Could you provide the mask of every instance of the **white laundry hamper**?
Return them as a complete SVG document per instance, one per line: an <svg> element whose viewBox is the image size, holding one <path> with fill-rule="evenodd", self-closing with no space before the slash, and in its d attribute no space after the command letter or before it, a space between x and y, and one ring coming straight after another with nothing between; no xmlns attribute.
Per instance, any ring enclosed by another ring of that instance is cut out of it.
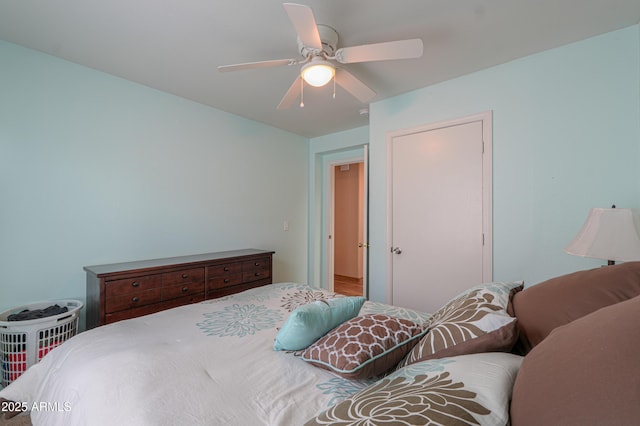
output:
<svg viewBox="0 0 640 426"><path fill-rule="evenodd" d="M84 304L77 300L57 300L36 302L14 308L0 313L0 385L7 386L31 366L38 362L50 351L72 337L78 332L79 314ZM44 309L53 305L57 305L61 307L67 307L67 312L40 318L21 321L8 321L8 316L27 310L35 310Z"/></svg>

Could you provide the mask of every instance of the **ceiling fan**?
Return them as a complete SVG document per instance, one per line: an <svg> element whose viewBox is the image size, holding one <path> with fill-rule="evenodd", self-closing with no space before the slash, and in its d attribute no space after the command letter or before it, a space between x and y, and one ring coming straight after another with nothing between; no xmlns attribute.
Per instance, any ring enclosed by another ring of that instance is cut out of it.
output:
<svg viewBox="0 0 640 426"><path fill-rule="evenodd" d="M333 61L342 64L375 61L417 58L422 56L423 44L421 38L370 44L337 49L338 33L329 26L317 24L311 8L305 5L290 3L283 3L284 8L297 33L298 49L303 59L283 59L219 66L218 70L222 72L290 65L302 65L300 74L290 87L276 109L288 109L297 98L301 98L300 107L304 106L303 99L304 82L316 87L324 86L333 79L335 96L335 84L339 85L363 103L368 103L377 94L344 68L335 66Z"/></svg>

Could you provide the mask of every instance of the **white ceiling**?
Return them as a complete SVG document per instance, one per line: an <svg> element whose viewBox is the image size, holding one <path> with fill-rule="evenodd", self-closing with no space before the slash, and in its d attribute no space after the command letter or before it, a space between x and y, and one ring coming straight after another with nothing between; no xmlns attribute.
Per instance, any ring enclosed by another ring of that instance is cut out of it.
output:
<svg viewBox="0 0 640 426"><path fill-rule="evenodd" d="M277 59L300 58L297 52L296 35L280 0L0 0L0 39L43 52L117 76L308 137L314 137L368 124L368 117L359 113L365 106L339 87L335 99L331 99L332 85L319 89L305 89L305 107L280 111L275 108L299 72L299 67L282 67L221 73L216 70L218 65ZM636 24L640 21L640 0L299 0L313 8L317 23L332 26L340 36L339 47L421 37L424 43L424 56L417 59L346 65L347 69L378 93L373 102L568 43Z"/></svg>

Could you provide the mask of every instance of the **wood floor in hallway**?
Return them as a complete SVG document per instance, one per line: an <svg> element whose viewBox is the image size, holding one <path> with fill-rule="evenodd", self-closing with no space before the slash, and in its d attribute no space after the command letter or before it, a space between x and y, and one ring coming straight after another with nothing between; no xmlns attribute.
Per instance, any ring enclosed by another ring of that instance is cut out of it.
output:
<svg viewBox="0 0 640 426"><path fill-rule="evenodd" d="M361 277L360 279L336 274L334 277L334 291L337 293L349 296L363 296L363 281Z"/></svg>

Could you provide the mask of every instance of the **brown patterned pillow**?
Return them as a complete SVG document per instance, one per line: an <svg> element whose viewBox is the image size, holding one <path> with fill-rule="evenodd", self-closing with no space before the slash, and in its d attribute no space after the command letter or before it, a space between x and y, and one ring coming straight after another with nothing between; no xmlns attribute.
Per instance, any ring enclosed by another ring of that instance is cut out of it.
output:
<svg viewBox="0 0 640 426"><path fill-rule="evenodd" d="M397 318L382 314L369 314L356 317L340 325L302 352L301 358L306 361L318 367L332 371L343 377L353 379L363 379L379 375L395 367L422 335L424 331L422 326L411 321Z"/></svg>
<svg viewBox="0 0 640 426"><path fill-rule="evenodd" d="M399 365L401 367L417 362L430 359L473 353L510 351L517 339L516 319L507 313L507 308L514 294L523 288L523 282L503 283L496 282L482 284L469 289L453 299L435 313L428 324L428 332Z"/></svg>

